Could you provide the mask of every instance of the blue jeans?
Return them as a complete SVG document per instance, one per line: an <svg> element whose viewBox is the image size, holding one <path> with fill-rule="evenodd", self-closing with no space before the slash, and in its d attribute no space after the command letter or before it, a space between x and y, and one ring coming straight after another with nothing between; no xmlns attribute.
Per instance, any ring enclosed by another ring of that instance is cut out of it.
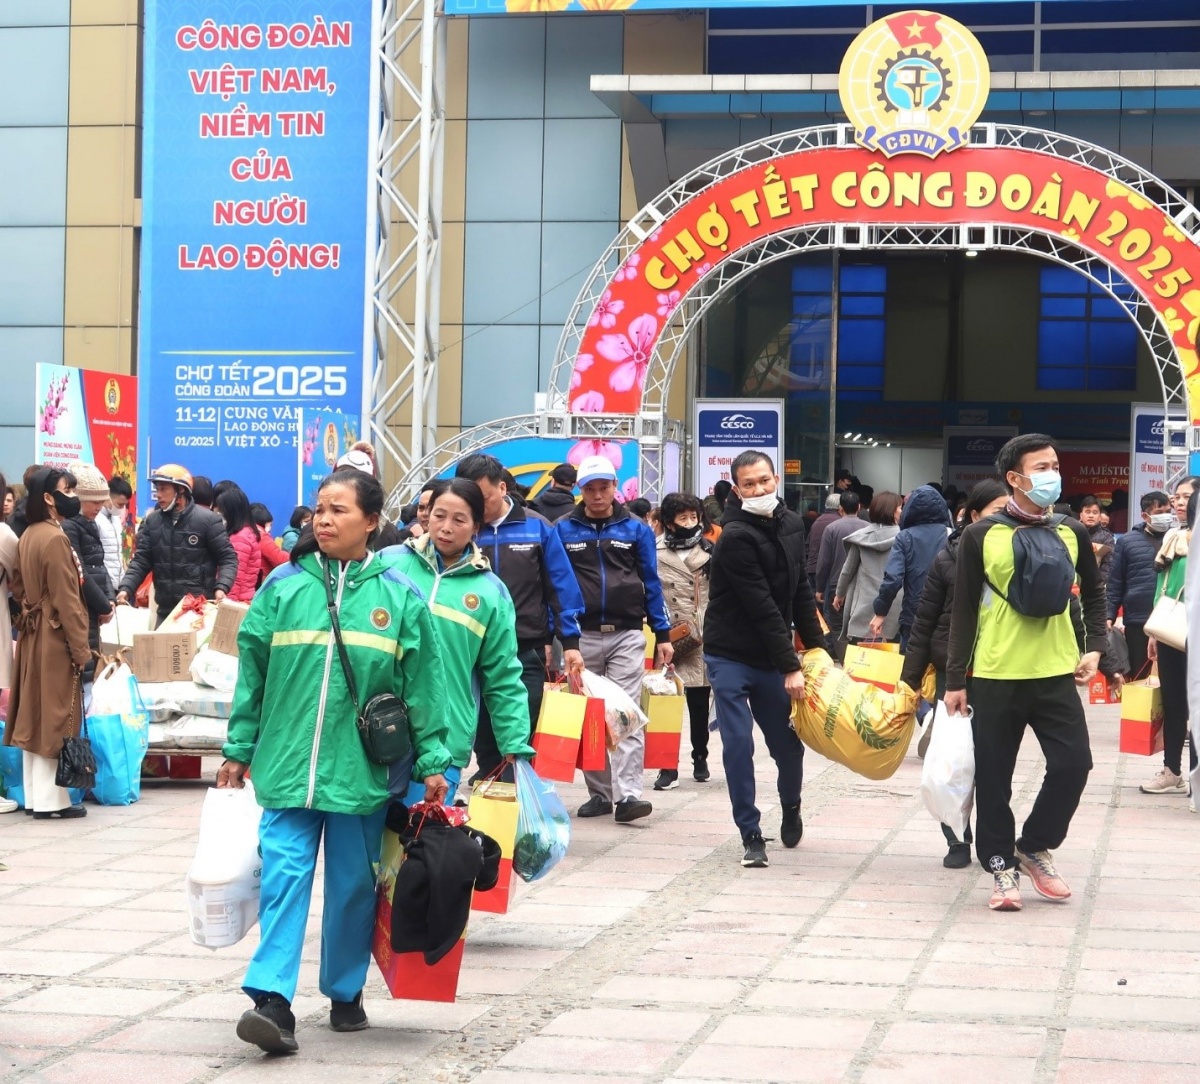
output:
<svg viewBox="0 0 1200 1084"><path fill-rule="evenodd" d="M760 828L760 815L755 803L754 746L753 725L756 720L778 770L778 791L781 805L795 805L801 801L804 746L790 727L791 700L784 688L784 677L777 670L752 667L726 658L706 654L705 659L716 703L716 719L723 746L723 761L735 824L744 838Z"/></svg>
<svg viewBox="0 0 1200 1084"><path fill-rule="evenodd" d="M376 868L379 861L386 806L365 817L297 808L264 810L259 831L263 865L259 916L261 939L244 978L243 989L252 999L266 993L277 993L293 1001L298 980L318 849L323 835L325 842L324 900L319 984L322 994L336 1001L352 1001L363 988L370 962L376 907Z"/></svg>

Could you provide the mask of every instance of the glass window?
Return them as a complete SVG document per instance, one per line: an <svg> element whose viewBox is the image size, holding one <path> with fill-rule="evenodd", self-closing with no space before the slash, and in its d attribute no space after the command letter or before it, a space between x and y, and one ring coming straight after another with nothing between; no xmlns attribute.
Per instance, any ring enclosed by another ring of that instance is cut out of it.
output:
<svg viewBox="0 0 1200 1084"><path fill-rule="evenodd" d="M1131 391L1136 388L1138 343L1138 332L1125 308L1096 283L1068 267L1046 266L1040 272L1041 295L1038 334L1038 390L1109 391ZM1126 283L1118 283L1114 291L1120 296L1129 296L1133 289Z"/></svg>

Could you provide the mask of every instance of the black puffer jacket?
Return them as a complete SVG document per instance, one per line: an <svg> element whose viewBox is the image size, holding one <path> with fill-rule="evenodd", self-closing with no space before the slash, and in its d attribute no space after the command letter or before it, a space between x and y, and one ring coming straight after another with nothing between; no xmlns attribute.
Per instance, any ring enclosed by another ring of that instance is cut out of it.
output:
<svg viewBox="0 0 1200 1084"><path fill-rule="evenodd" d="M105 564L103 544L96 524L82 515L78 515L71 519L62 521L62 527L81 565L83 573L83 597L89 613L89 642L94 651L99 649L99 631L98 617L109 613L112 608L113 594Z"/></svg>
<svg viewBox="0 0 1200 1084"><path fill-rule="evenodd" d="M572 492L555 487L549 487L531 502L529 507L551 522L555 521L572 513L576 503Z"/></svg>
<svg viewBox="0 0 1200 1084"><path fill-rule="evenodd" d="M149 573L154 573L155 597L160 618L164 618L186 594L199 594L211 599L217 589L228 592L232 587L238 568L237 556L230 542L223 522L218 515L189 501L183 508L165 513L157 507L146 516L138 531L135 552L119 589L131 598Z"/></svg>
<svg viewBox="0 0 1200 1084"><path fill-rule="evenodd" d="M1108 620L1114 620L1123 606L1125 620L1140 624L1146 621L1153 607L1157 578L1157 570L1154 563L1164 537L1150 531L1145 523L1140 523L1117 539L1106 583Z"/></svg>
<svg viewBox="0 0 1200 1084"><path fill-rule="evenodd" d="M954 595L958 546L961 533L959 528L947 541L945 545L935 556L928 572L910 631L901 679L913 689L919 689L927 667L931 664L940 672L944 672L947 664L951 617Z"/></svg>
<svg viewBox="0 0 1200 1084"><path fill-rule="evenodd" d="M703 629L705 653L785 674L801 669L791 634L794 625L806 647L825 646L816 614L815 601L805 568L804 524L802 518L786 509L781 500L772 519L743 512L738 498L731 494L727 501L721 535L716 544L710 564L710 594Z"/></svg>

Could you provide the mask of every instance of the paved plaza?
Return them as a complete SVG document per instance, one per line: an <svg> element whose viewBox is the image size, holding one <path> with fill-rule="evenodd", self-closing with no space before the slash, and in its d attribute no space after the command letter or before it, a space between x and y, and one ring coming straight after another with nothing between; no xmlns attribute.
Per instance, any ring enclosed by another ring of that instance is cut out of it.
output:
<svg viewBox="0 0 1200 1084"><path fill-rule="evenodd" d="M945 871L941 833L921 804L915 754L890 781L872 783L810 755L804 797L805 839L794 852L769 843L770 869L744 871L714 748L714 781L654 795L655 815L633 826L577 820L570 855L544 882L521 886L508 916L473 916L456 1005L390 1000L373 967L365 999L373 1028L361 1034L333 1034L317 986L319 900L315 900L297 1004L299 1056L270 1059L235 1039L234 1022L248 1003L237 987L256 937L215 953L190 944L180 886L192 854L204 787L195 783L148 783L139 805L90 809L86 822L40 823L19 814L0 817L0 950L0 1079L36 1084L258 1082L371 1084L388 1081L473 1081L479 1084L576 1084L725 1081L1117 1081L1192 1082L1200 1062L1200 824L1184 797L1145 797L1135 789L1156 767L1151 760L1117 754L1117 708L1089 708L1096 768L1058 865L1076 892L1067 906L1042 902L1023 879L1025 910L995 915L986 908L992 878L978 869ZM1034 740L1027 736L1015 787L1026 810L1043 770ZM779 834L771 764L760 748L759 773L767 836ZM565 789L571 805L585 797L577 784Z"/></svg>

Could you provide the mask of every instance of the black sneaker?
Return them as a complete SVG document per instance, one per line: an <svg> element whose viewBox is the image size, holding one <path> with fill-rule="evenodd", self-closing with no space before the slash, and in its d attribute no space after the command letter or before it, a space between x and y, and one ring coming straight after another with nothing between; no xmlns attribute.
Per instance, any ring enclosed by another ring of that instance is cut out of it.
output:
<svg viewBox="0 0 1200 1084"><path fill-rule="evenodd" d="M238 1022L236 1033L239 1038L269 1053L294 1053L299 1049L295 1036L295 1018L290 1008L290 1002L279 994L271 993L256 998L254 1008L246 1010Z"/></svg>
<svg viewBox="0 0 1200 1084"><path fill-rule="evenodd" d="M706 782L710 780L711 776L708 765L706 756L695 756L694 761L693 779L698 782Z"/></svg>
<svg viewBox="0 0 1200 1084"><path fill-rule="evenodd" d="M967 868L971 863L971 849L968 843L962 842L951 844L943 862L943 867L950 869L958 869Z"/></svg>
<svg viewBox="0 0 1200 1084"><path fill-rule="evenodd" d="M612 803L598 795L593 795L577 810L577 816L584 818L603 816L612 813L613 809Z"/></svg>
<svg viewBox="0 0 1200 1084"><path fill-rule="evenodd" d="M792 805L783 805L782 810L781 833L781 841L786 848L795 848L803 837L803 825L800 812L800 803Z"/></svg>
<svg viewBox="0 0 1200 1084"><path fill-rule="evenodd" d="M617 823L628 823L649 816L653 808L651 802L640 799L628 798L616 803L615 810L615 819Z"/></svg>
<svg viewBox="0 0 1200 1084"><path fill-rule="evenodd" d="M678 770L661 769L653 785L653 789L657 791L664 791L677 788L679 786L678 777Z"/></svg>
<svg viewBox="0 0 1200 1084"><path fill-rule="evenodd" d="M36 819L70 819L86 817L87 813L86 807L81 804L77 804L62 809L51 811L36 811L31 815Z"/></svg>
<svg viewBox="0 0 1200 1084"><path fill-rule="evenodd" d="M745 852L741 863L743 867L752 868L766 868L769 864L766 849L766 843L760 831L753 831L743 838Z"/></svg>
<svg viewBox="0 0 1200 1084"><path fill-rule="evenodd" d="M361 990L351 1002L343 1002L331 999L330 1022L330 1029L336 1032L352 1032L364 1030L368 1027L368 1019L362 1004L363 995Z"/></svg>

